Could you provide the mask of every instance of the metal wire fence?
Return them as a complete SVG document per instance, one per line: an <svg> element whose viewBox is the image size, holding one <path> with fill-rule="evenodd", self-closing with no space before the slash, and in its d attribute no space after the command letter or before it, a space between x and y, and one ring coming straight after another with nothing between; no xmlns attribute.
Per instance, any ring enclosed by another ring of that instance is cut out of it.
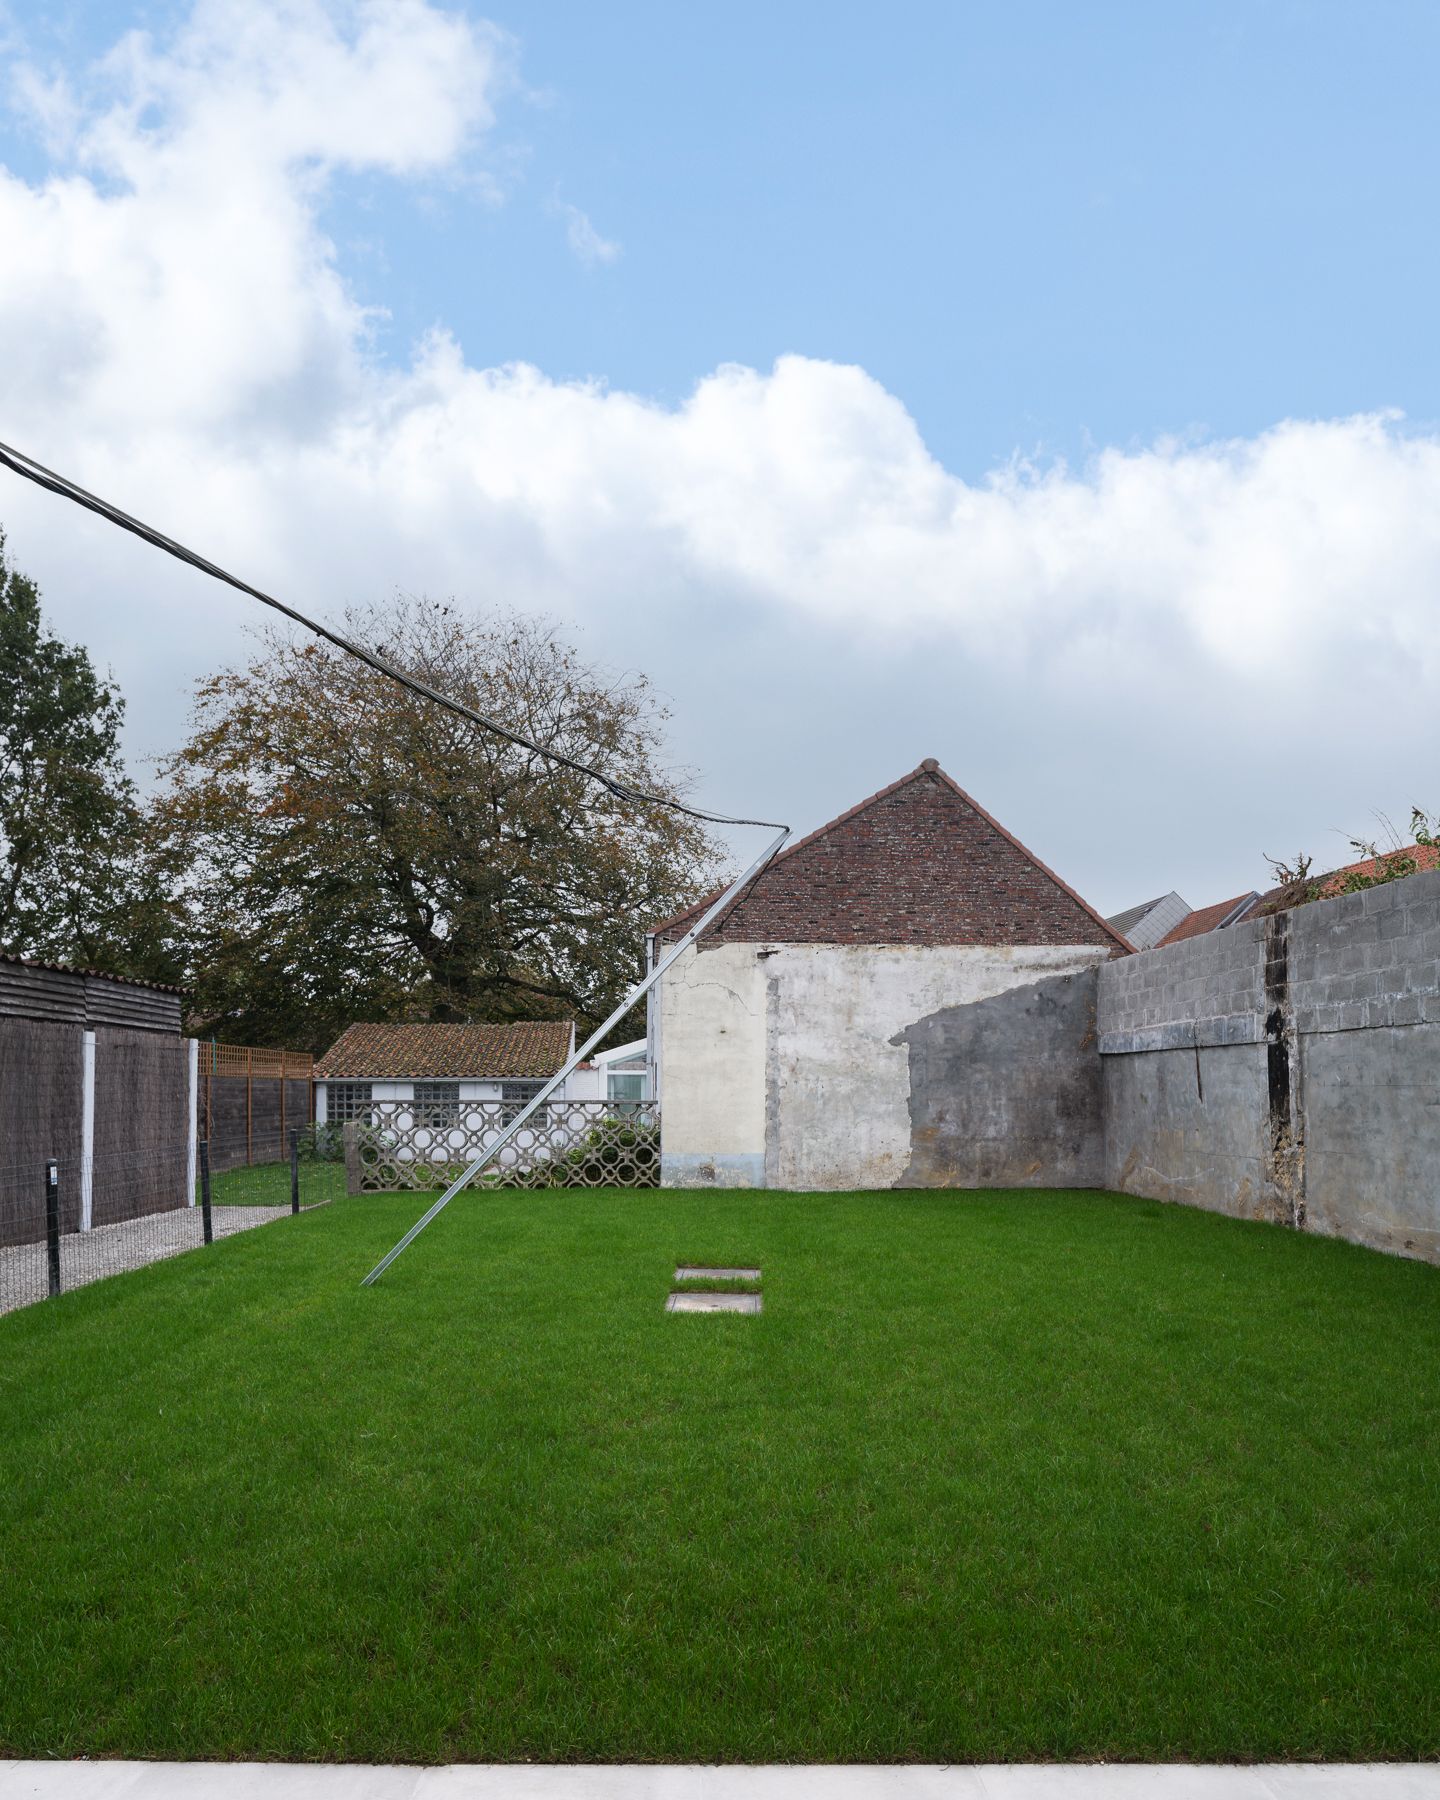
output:
<svg viewBox="0 0 1440 1800"><path fill-rule="evenodd" d="M256 1142L252 1165L211 1172L208 1143L163 1145L135 1154L45 1158L0 1166L0 1314L326 1203L346 1192L343 1152L335 1132L309 1125Z"/></svg>

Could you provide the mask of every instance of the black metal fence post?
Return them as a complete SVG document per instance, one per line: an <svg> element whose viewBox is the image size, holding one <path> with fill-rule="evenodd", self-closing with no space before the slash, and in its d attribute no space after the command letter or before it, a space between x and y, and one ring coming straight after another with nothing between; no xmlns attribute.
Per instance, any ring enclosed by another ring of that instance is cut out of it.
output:
<svg viewBox="0 0 1440 1800"><path fill-rule="evenodd" d="M199 1140L199 1153L204 1244L212 1244L213 1238L211 1179L208 1138Z"/></svg>
<svg viewBox="0 0 1440 1800"><path fill-rule="evenodd" d="M46 1214L48 1258L48 1294L50 1298L58 1297L61 1291L60 1231L59 1200L59 1164L52 1158L45 1166Z"/></svg>
<svg viewBox="0 0 1440 1800"><path fill-rule="evenodd" d="M298 1214L300 1207L299 1174L299 1130L292 1129L290 1133L291 1204L292 1214Z"/></svg>

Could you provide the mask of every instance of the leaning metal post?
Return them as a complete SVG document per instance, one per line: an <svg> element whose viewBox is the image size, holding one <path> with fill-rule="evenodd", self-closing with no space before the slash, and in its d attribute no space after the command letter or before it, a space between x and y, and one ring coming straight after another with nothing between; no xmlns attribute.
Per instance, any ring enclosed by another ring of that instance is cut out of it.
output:
<svg viewBox="0 0 1440 1800"><path fill-rule="evenodd" d="M737 877L628 995L619 1006L524 1107L490 1146L481 1152L363 1280L362 1285L372 1285L427 1226L497 1153L516 1136L530 1118L616 1025L655 984L664 973L747 884L770 862L787 840L791 831L787 825L745 871Z"/></svg>

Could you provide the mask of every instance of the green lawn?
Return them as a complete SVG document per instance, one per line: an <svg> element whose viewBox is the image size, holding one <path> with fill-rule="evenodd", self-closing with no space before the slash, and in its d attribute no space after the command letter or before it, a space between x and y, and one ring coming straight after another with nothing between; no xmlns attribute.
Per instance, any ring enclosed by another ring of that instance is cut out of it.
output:
<svg viewBox="0 0 1440 1800"><path fill-rule="evenodd" d="M291 1170L289 1160L237 1167L212 1174L212 1204L218 1206L289 1206L291 1202ZM344 1165L340 1160L326 1161L302 1159L299 1169L301 1207L346 1197L346 1180ZM197 1201L201 1186L197 1178Z"/></svg>
<svg viewBox="0 0 1440 1800"><path fill-rule="evenodd" d="M357 1282L422 1206L417 1196L347 1200L0 1319L0 1753L404 1760L611 1759L1428 1758L1440 1753L1440 1270L1262 1226L1102 1194L701 1194L493 1193L459 1200L373 1290ZM760 1318L663 1312L676 1261L764 1266Z"/></svg>

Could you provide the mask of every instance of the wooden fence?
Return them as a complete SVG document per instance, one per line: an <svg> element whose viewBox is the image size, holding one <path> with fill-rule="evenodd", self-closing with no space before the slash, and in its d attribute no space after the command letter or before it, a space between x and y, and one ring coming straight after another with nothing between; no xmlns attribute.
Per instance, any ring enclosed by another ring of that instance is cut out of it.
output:
<svg viewBox="0 0 1440 1800"><path fill-rule="evenodd" d="M199 1049L199 1133L210 1142L211 1167L218 1170L284 1159L290 1129L308 1125L314 1117L313 1059L309 1054L201 1041Z"/></svg>

